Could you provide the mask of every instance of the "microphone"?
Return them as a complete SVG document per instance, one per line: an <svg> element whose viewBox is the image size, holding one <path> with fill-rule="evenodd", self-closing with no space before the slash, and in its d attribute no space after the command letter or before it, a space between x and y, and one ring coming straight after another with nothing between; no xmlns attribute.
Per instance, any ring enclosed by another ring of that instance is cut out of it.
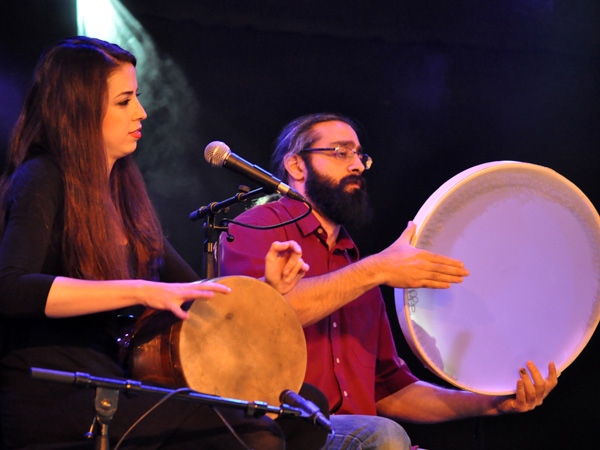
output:
<svg viewBox="0 0 600 450"><path fill-rule="evenodd" d="M329 432L333 431L331 423L320 410L319 407L312 402L304 398L298 394L290 390L283 390L280 395L279 401L293 407L299 408L303 413L301 416L317 426Z"/></svg>
<svg viewBox="0 0 600 450"><path fill-rule="evenodd" d="M307 202L306 198L270 173L231 152L230 148L223 142L217 141L213 141L206 146L204 154L206 161L214 167L224 167L241 174L258 183L272 192L277 192L290 198L303 202Z"/></svg>

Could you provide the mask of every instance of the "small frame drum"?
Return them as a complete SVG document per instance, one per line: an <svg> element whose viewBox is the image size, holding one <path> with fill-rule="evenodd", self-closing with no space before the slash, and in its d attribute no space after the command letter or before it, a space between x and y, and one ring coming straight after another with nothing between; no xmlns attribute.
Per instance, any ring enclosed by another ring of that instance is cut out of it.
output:
<svg viewBox="0 0 600 450"><path fill-rule="evenodd" d="M136 379L177 387L187 386L202 393L252 402L262 401L272 405L280 405L279 395L282 391L288 389L298 393L302 385L307 366L307 350L303 330L295 312L282 295L265 283L250 277L232 276L212 280L228 286L232 291L228 294L216 293L213 298L194 301L189 309L190 318L184 321L176 319L170 312L160 311L141 318L132 339L129 358L132 374Z"/></svg>
<svg viewBox="0 0 600 450"><path fill-rule="evenodd" d="M413 351L433 373L459 388L490 395L515 393L519 370L531 359L546 377L548 363L554 361L559 373L569 366L585 347L597 327L600 316L600 217L588 198L570 181L549 168L527 163L504 161L479 165L464 171L447 181L426 201L413 220L418 225L413 241L415 247L462 260L471 274L461 283L444 290L426 289L395 289L395 296L400 325Z"/></svg>

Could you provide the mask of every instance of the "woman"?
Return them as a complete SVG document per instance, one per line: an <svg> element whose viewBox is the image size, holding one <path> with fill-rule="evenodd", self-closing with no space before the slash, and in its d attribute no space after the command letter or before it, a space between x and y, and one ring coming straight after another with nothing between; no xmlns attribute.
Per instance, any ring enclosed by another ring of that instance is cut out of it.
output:
<svg viewBox="0 0 600 450"><path fill-rule="evenodd" d="M119 310L136 306L169 311L183 320L189 315L181 306L192 300L209 301L215 292L227 293L228 288L215 282L196 282L199 278L164 239L141 176L132 159L146 114L138 100L134 56L114 44L78 36L58 43L41 56L11 143L8 165L0 184L2 242L0 248L0 325L2 332L0 363L0 412L4 448L78 448L95 417L93 390L30 379L31 366L70 372L79 371L102 377L127 377L127 373L119 361L117 343ZM208 405L173 400L164 404L136 426L121 448L239 448L239 444ZM266 281L284 294L307 270L296 242L274 243L267 256ZM250 448L283 448L280 429L269 419L249 420L235 410L221 410ZM158 399L146 396L132 397L121 394L109 431L114 441Z"/></svg>

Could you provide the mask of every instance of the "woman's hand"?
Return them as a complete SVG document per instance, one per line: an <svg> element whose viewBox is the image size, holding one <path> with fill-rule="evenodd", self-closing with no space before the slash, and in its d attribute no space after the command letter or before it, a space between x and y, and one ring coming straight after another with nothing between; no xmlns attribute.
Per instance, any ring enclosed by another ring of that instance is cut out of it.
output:
<svg viewBox="0 0 600 450"><path fill-rule="evenodd" d="M302 259L302 250L300 246L297 242L291 240L283 242L277 241L273 242L265 258L265 282L274 288L283 295L291 291L310 268Z"/></svg>
<svg viewBox="0 0 600 450"><path fill-rule="evenodd" d="M189 318L189 313L182 309L183 304L200 299L207 299L213 297L215 292L224 293L229 293L232 289L221 284L204 280L195 282L189 283L171 283L149 282L145 284L146 291L144 295L145 300L144 305L149 308L170 311L177 317L184 320Z"/></svg>
<svg viewBox="0 0 600 450"><path fill-rule="evenodd" d="M49 292L45 312L48 318L64 318L115 310L136 305L142 305L152 309L170 311L180 319L187 319L189 314L181 308L185 303L198 299L212 298L216 292L227 293L231 291L229 287L210 281L200 281L189 283L169 283L140 280L83 280L65 277L56 277Z"/></svg>

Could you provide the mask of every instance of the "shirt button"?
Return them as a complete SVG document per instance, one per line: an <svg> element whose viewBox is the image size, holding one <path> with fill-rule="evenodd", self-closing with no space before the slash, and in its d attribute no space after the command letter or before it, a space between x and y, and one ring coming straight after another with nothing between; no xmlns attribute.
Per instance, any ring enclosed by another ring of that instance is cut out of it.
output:
<svg viewBox="0 0 600 450"><path fill-rule="evenodd" d="M338 363L340 363L340 359L338 358L336 358L336 363L340 364Z"/></svg>
<svg viewBox="0 0 600 450"><path fill-rule="evenodd" d="M333 322L332 324L333 328L337 328L337 322Z"/></svg>
<svg viewBox="0 0 600 450"><path fill-rule="evenodd" d="M348 395L347 391L344 391L343 393L345 397L348 397Z"/></svg>

